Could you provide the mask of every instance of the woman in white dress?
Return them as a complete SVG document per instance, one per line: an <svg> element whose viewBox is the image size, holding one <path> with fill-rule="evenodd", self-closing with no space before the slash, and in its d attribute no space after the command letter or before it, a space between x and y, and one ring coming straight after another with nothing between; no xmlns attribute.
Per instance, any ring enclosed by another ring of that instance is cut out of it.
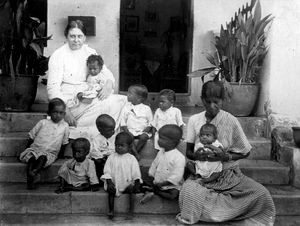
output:
<svg viewBox="0 0 300 226"><path fill-rule="evenodd" d="M67 25L64 33L67 41L68 42L56 50L54 52L51 56L49 62L48 81L47 88L49 100L58 97L64 100L67 106L65 120L70 124L70 138L75 139L79 137L84 137L88 138L92 137L98 133L95 123L96 118L101 114L109 114L116 120L116 127L118 127L121 113L123 107L127 101L126 96L114 94L110 95L114 88L115 80L110 70L104 65L101 72L112 78L107 81L105 85L98 94L98 98L94 99L91 104L81 105L76 105L74 99L78 93L86 89L87 85L86 81L87 71L86 61L89 55L96 54L96 51L85 44L86 36L86 30L83 24L80 20L72 21Z"/></svg>

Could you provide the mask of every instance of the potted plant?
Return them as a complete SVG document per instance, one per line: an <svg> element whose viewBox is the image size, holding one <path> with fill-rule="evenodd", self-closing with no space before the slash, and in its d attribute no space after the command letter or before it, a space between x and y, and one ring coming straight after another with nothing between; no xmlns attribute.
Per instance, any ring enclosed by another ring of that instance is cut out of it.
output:
<svg viewBox="0 0 300 226"><path fill-rule="evenodd" d="M46 70L47 70L48 58L43 56L43 48L47 40L51 39L51 36L45 38L45 22L41 22L38 18L31 17L29 7L30 0L0 0L0 111L28 111L33 103L35 98L37 86L38 75L44 75Z"/></svg>
<svg viewBox="0 0 300 226"><path fill-rule="evenodd" d="M226 99L223 105L223 109L237 116L249 116L252 112L258 99L261 70L266 55L268 51L265 41L266 39L266 30L273 18L269 15L261 19L261 6L259 1L255 0L251 0L250 6L248 3L236 12L234 18L227 24L225 28L221 24L220 35L215 38L215 43L214 43L216 50L214 54L207 54L207 60L213 65L210 67L201 69L191 73L199 75L204 79L205 76L210 75L214 79L223 81L226 89Z"/></svg>

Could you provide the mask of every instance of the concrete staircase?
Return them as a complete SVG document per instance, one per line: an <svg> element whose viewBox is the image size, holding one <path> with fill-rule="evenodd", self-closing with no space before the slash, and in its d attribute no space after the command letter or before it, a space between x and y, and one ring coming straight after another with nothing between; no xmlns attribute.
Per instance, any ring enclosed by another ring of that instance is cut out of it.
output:
<svg viewBox="0 0 300 226"><path fill-rule="evenodd" d="M42 183L37 190L31 191L26 190L26 165L19 162L17 157L20 152L24 150L26 144L28 131L41 119L46 117L46 114L37 112L25 113L7 113L2 112L0 115L0 213L5 214L71 214L75 213L86 214L105 214L107 210L107 197L104 191L94 192L68 192L60 195L53 193L57 185L57 173L58 169L65 160L61 158L41 174L41 179ZM290 186L290 167L270 160L271 141L267 139L265 134L266 128L266 119L262 117L244 117L239 119L244 130L253 148L250 156L246 159L240 161L240 165L243 172L248 176L265 185L270 191L275 202L278 218L277 225L289 225L285 219L294 218L300 216L300 190ZM135 214L176 214L179 210L177 203L164 200L156 197L146 205L142 205L137 201L142 197L138 193L135 198ZM146 174L151 163L156 154L153 150L153 142L151 139L141 153L142 158L140 162L142 173ZM126 196L125 194L116 200L116 211L120 213L126 212L128 207ZM200 109L192 108L182 108L184 120L187 123L189 116L200 111ZM178 148L184 153L185 144L183 142Z"/></svg>

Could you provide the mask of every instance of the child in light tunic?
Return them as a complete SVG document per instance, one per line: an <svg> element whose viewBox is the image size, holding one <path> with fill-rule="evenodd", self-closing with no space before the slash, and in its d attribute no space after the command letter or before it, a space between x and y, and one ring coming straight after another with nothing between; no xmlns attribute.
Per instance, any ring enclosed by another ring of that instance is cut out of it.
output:
<svg viewBox="0 0 300 226"><path fill-rule="evenodd" d="M99 182L96 173L94 162L90 159L85 157L89 154L90 146L90 142L85 138L76 138L72 144L73 159L67 160L61 167L58 172L58 175L60 179L60 184L59 188L54 192L58 193L62 193L68 191L85 191L90 190L95 191L99 190Z"/></svg>
<svg viewBox="0 0 300 226"><path fill-rule="evenodd" d="M87 61L88 73L86 83L87 81L87 88L82 92L77 93L77 97L81 102L85 103L89 103L93 100L92 99L97 97L100 90L106 85L107 81L111 80L113 83L115 80L112 74L108 73L101 73L103 68L104 64L103 58L99 55L93 54L88 57ZM113 89L112 92L113 94Z"/></svg>
<svg viewBox="0 0 300 226"><path fill-rule="evenodd" d="M190 170L193 175L197 175L201 177L203 182L209 182L214 180L218 178L222 169L222 162L220 161L208 162L210 161L198 161L200 160L194 161L190 160L187 164L188 169ZM223 147L222 145L217 139L217 129L215 125L208 123L206 123L201 127L199 135L199 142L195 144L194 152L198 152L201 154L205 152L210 153L212 156L215 155L214 151L209 148L209 145L212 145L216 147L221 147L223 151Z"/></svg>
<svg viewBox="0 0 300 226"><path fill-rule="evenodd" d="M133 154L139 159L139 153L142 149L146 143L148 139L152 136L152 128L150 124L153 119L153 115L150 107L144 104L148 96L148 92L147 88L143 85L136 84L129 87L127 97L129 104L125 106L122 115L121 130L132 134L136 140L138 139L137 145L133 147Z"/></svg>
<svg viewBox="0 0 300 226"><path fill-rule="evenodd" d="M109 218L114 218L114 197L119 196L123 193L129 193L129 201L130 205L129 212L130 216L132 215L133 207L133 198L130 194L139 192L139 186L142 181L141 176L139 165L135 157L129 153L133 143L133 138L131 134L125 132L121 132L116 136L115 143L116 152L110 155L107 160L104 169L104 173L101 178L104 182L104 188L108 193L109 212L108 213Z"/></svg>
<svg viewBox="0 0 300 226"><path fill-rule="evenodd" d="M142 189L145 193L144 197L140 201L142 204L149 200L155 193L165 199L174 200L178 197L180 188L183 182L183 177L185 165L185 156L179 151L176 148L180 141L182 137L182 131L180 127L171 123L170 125L165 125L159 129L159 137L158 144L163 149L159 151L156 157L152 163L149 172L149 176L153 178L153 181L148 184L143 184Z"/></svg>
<svg viewBox="0 0 300 226"><path fill-rule="evenodd" d="M96 120L96 125L99 132L99 133L96 137L92 138L91 145L91 149L90 153L88 157L92 159L94 161L98 178L100 179L100 178L103 174L103 169L108 156L115 152L115 135L114 137L115 130L115 126L116 124L114 119L110 116L106 114L101 114L103 115L98 116ZM101 180L99 181L100 185L103 185L103 182Z"/></svg>
<svg viewBox="0 0 300 226"><path fill-rule="evenodd" d="M50 119L43 119L39 121L29 133L30 139L28 140L27 149L20 154L20 161L28 163L27 166L27 189L36 189L36 183L34 183L38 181L40 171L44 168L50 166L57 159L60 149L64 149L65 145L68 144L69 130L69 126L64 120L66 106L62 99L57 98L53 98L49 103L48 108L48 114L50 117Z"/></svg>
<svg viewBox="0 0 300 226"><path fill-rule="evenodd" d="M177 125L182 129L184 125L182 118L182 115L180 109L173 107L173 105L176 99L176 96L174 91L170 89L164 89L160 91L159 96L159 107L155 112L153 120L151 124L154 129L155 136L154 137L154 146L156 150L160 150L160 148L158 144L158 135L157 131L164 125L169 124L173 124Z"/></svg>

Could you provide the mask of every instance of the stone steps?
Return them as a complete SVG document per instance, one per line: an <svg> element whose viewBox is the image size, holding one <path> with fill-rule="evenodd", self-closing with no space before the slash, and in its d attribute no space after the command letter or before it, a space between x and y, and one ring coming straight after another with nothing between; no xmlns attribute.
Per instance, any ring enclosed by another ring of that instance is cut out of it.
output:
<svg viewBox="0 0 300 226"><path fill-rule="evenodd" d="M37 190L26 190L26 184L22 183L0 183L0 188L1 192L0 197L0 212L3 214L22 214L45 213L50 214L54 213L69 214L81 213L88 214L105 214L107 211L107 194L102 190L95 192L68 192L61 194L53 193L57 186L56 184L41 184ZM295 216L300 215L299 202L300 204L300 190L289 186L267 186L267 187L272 195L276 208L277 216ZM162 199L155 195L153 199L143 206L139 202L143 194L135 194L134 213L139 214L177 214L179 210L177 201L170 201ZM127 195L124 194L115 200L116 204L115 205L117 213L125 213L128 209L128 202Z"/></svg>
<svg viewBox="0 0 300 226"><path fill-rule="evenodd" d="M47 113L33 112L26 112L22 113L12 112L0 112L0 134L3 134L11 132L27 132L40 120L47 117ZM266 121L266 117L238 117L238 118L245 133L249 138L256 138L265 137ZM186 109L182 109L183 115L183 120L186 124L190 116L194 113L200 112L201 111L187 111ZM186 134L186 126L184 129L184 134Z"/></svg>
<svg viewBox="0 0 300 226"><path fill-rule="evenodd" d="M166 225L182 225L177 222L175 218L175 214L167 214L163 215L151 214L134 214L133 220L128 220L126 214L117 214L113 221L107 218L106 214L87 214L83 213L71 214L48 214L42 213L42 214L36 213L38 214L0 214L2 224L5 225L29 225L27 226L36 225L42 226L55 225L82 226L91 226L124 225L137 226ZM300 225L300 217L296 216L277 216L275 222L274 226L293 226ZM195 225L201 226L247 226L247 221L230 221L232 222L214 223L210 223L200 222Z"/></svg>
<svg viewBox="0 0 300 226"><path fill-rule="evenodd" d="M282 165L274 161L266 160L252 160L244 159L240 161L240 167L243 172L246 175L261 183L266 185L270 184L277 185L287 185L289 182L289 178L290 168ZM26 182L26 164L20 163L16 157L0 157L0 182ZM58 159L52 166L42 171L41 176L41 182L57 182L57 173L60 167L65 160L63 159ZM147 173L153 159L141 159L140 163L142 174L146 177Z"/></svg>
<svg viewBox="0 0 300 226"><path fill-rule="evenodd" d="M8 132L10 133L0 134L0 156L18 156L24 150L25 150L28 138L28 132ZM249 139L249 141L253 148L251 154L248 158L251 159L266 159L264 160L270 159L270 154L271 144L269 139L263 138L255 138ZM145 147L141 153L142 158L154 158L156 154L153 150L153 139L150 139ZM185 150L185 144L181 144L180 148Z"/></svg>

